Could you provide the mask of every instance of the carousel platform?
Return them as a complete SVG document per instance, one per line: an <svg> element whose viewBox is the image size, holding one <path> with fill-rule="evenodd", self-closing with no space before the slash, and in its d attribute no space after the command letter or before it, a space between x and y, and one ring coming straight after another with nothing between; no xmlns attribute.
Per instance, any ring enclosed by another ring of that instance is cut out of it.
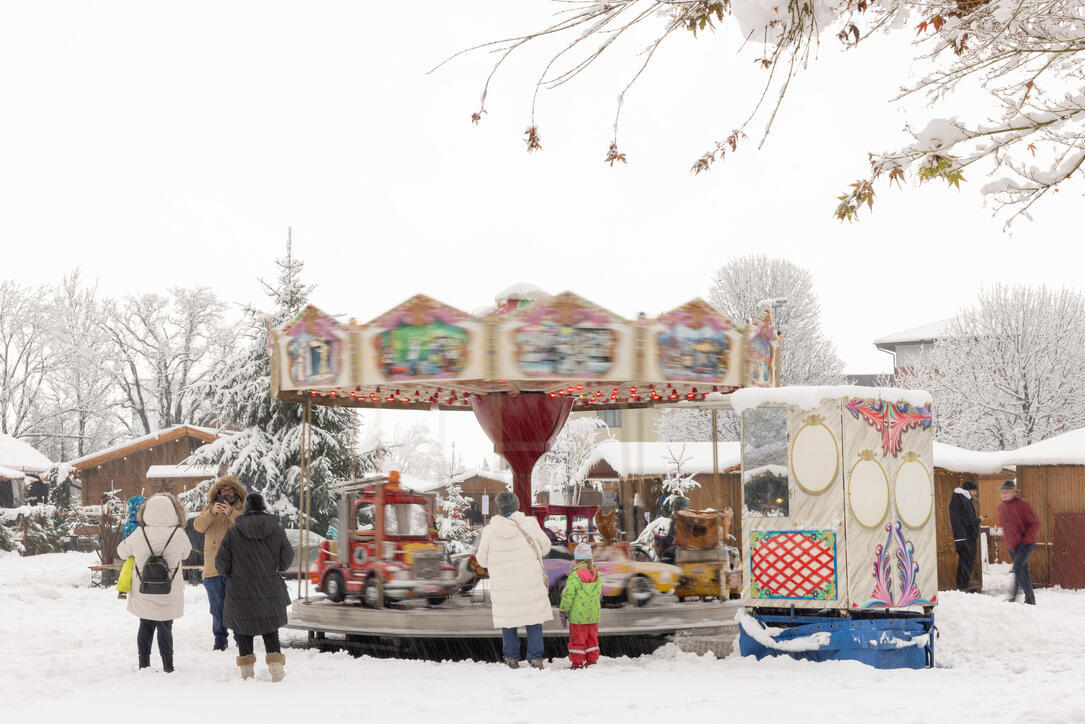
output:
<svg viewBox="0 0 1085 724"><path fill-rule="evenodd" d="M494 629L489 603L453 600L435 607L405 605L397 608L372 609L349 603L333 603L320 596L292 602L287 628L307 632L309 646L321 648L346 648L373 655L430 658L459 658L494 659L500 647L500 630ZM647 653L672 640L681 632L736 631L735 613L741 606L741 601L678 601L663 599L642 607L627 606L602 609L599 636L604 655L635 655ZM561 626L555 609L554 619L542 627L549 656L562 656L569 630Z"/></svg>
<svg viewBox="0 0 1085 724"><path fill-rule="evenodd" d="M349 603L330 603L322 595L305 600L297 599L292 604L287 628L330 633L380 636L435 638L500 638L500 631L493 627L490 605L483 603L462 603L451 601L436 607L411 607L372 609ZM741 601L676 602L663 601L643 607L626 606L602 609L599 636L615 636L672 634L680 630L726 627L734 626L735 613L741 606ZM569 631L561 626L555 609L555 619L543 625L544 636L567 636Z"/></svg>

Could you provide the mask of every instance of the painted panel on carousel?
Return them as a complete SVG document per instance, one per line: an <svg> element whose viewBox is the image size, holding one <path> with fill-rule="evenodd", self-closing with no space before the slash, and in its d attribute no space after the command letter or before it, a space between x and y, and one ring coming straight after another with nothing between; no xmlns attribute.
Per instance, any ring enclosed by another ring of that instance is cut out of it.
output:
<svg viewBox="0 0 1085 724"><path fill-rule="evenodd" d="M845 437L845 459L852 465L848 481L849 507L847 542L851 608L858 609L932 605L936 598L936 546L931 513L933 509L933 488L929 474L931 458L930 408L872 400L849 399L844 403Z"/></svg>
<svg viewBox="0 0 1085 724"><path fill-rule="evenodd" d="M422 295L417 295L362 327L363 377L368 384L378 381L389 382L403 381L442 380L482 377L483 337L481 325L465 312Z"/></svg>
<svg viewBox="0 0 1085 724"><path fill-rule="evenodd" d="M934 492L931 472L915 451L906 451L893 474L893 493L897 516L908 528L921 529L929 520L933 512L934 502Z"/></svg>
<svg viewBox="0 0 1085 724"><path fill-rule="evenodd" d="M543 380L586 379L632 379L634 327L622 318L571 293L566 292L515 311L502 318L498 362L498 376L502 378L531 378Z"/></svg>
<svg viewBox="0 0 1085 724"><path fill-rule="evenodd" d="M743 367L738 361L744 338L730 320L701 299L696 299L660 316L653 322L649 333L650 347L647 357L647 379L701 383L731 387L741 386Z"/></svg>
<svg viewBox="0 0 1085 724"><path fill-rule="evenodd" d="M797 414L799 424L792 436L790 460L792 475L797 486L807 494L816 495L827 492L839 478L841 473L841 450L839 438L839 417L838 406L834 400L826 411Z"/></svg>
<svg viewBox="0 0 1085 724"><path fill-rule="evenodd" d="M896 540L895 555L900 556L904 550L911 558L910 564L896 564L897 596L905 595L910 589L900 581L902 575L911 575L915 590L911 592L915 605L931 605L937 601L937 548L933 480L933 434L930 422L930 406L912 407L897 405L898 418L916 420L903 429L899 437L900 446L897 455L892 458L890 466L893 487L895 527L899 525L904 544Z"/></svg>
<svg viewBox="0 0 1085 724"><path fill-rule="evenodd" d="M838 599L837 572L837 533L832 530L775 530L771 531L751 531L748 536L750 592L750 599L773 599L831 601Z"/></svg>
<svg viewBox="0 0 1085 724"><path fill-rule="evenodd" d="M351 385L351 352L347 328L315 307L307 306L300 314L280 327L278 336L280 373L280 388L288 390L345 387Z"/></svg>
<svg viewBox="0 0 1085 724"><path fill-rule="evenodd" d="M769 387L778 385L778 341L771 314L766 312L761 319L754 321L747 331L748 343L747 360L748 369L747 376L747 385L753 387Z"/></svg>

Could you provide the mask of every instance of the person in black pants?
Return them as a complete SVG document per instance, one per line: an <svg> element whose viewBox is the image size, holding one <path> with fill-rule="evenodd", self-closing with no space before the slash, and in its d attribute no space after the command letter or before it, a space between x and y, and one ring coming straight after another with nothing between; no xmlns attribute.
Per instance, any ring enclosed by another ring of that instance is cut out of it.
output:
<svg viewBox="0 0 1085 724"><path fill-rule="evenodd" d="M965 481L961 487L955 489L949 505L949 514L958 560L956 579L956 589L963 591L967 590L975 563L978 543L980 520L976 513L972 498L978 494L978 487L974 481Z"/></svg>
<svg viewBox="0 0 1085 724"><path fill-rule="evenodd" d="M281 573L290 567L293 551L285 532L276 517L267 513L265 500L259 493L250 493L245 499L244 512L226 533L216 555L215 567L221 574L229 577L223 610L224 626L236 633L239 653L237 660L243 680L253 678L255 661L253 645L256 634L263 637L267 665L273 681L280 681L284 675L285 656L281 652L278 629L287 623L286 607L291 603Z"/></svg>

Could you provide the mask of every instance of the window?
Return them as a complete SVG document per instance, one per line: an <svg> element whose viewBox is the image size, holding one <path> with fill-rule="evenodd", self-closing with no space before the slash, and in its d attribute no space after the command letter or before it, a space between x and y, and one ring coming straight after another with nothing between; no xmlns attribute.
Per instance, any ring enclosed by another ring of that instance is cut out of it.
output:
<svg viewBox="0 0 1085 724"><path fill-rule="evenodd" d="M787 410L781 407L763 407L746 411L743 415L742 448L743 503L746 515L762 517L787 517L789 513Z"/></svg>
<svg viewBox="0 0 1085 724"><path fill-rule="evenodd" d="M603 420L606 425L611 428L620 428L622 424L621 414L623 410L619 409L610 409L606 410L597 410L596 413L597 417Z"/></svg>

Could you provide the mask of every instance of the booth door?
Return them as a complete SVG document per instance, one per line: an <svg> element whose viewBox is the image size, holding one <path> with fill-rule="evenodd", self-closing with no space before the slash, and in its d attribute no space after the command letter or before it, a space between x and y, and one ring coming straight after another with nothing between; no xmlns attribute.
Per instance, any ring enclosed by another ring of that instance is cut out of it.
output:
<svg viewBox="0 0 1085 724"><path fill-rule="evenodd" d="M1054 515L1051 575L1051 583L1066 589L1085 589L1085 557L1082 553L1085 542L1085 513L1062 513Z"/></svg>

